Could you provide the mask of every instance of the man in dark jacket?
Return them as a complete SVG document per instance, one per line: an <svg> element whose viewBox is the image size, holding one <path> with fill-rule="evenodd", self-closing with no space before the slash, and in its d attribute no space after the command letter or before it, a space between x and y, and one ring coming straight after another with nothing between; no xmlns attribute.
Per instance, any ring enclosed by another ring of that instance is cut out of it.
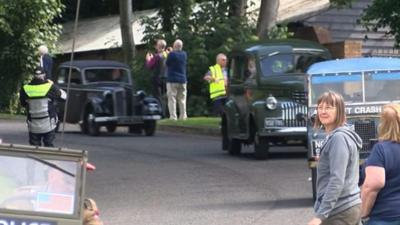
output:
<svg viewBox="0 0 400 225"><path fill-rule="evenodd" d="M183 42L177 38L173 45L173 51L169 53L166 61L167 69L167 85L168 107L169 111L170 119L177 120L176 103L178 103L179 107L179 118L183 120L187 119L186 109L187 83L187 76L186 72L187 62L187 56L186 52L182 50L183 46Z"/></svg>
<svg viewBox="0 0 400 225"><path fill-rule="evenodd" d="M55 105L55 100L65 100L67 96L65 92L54 85L52 81L46 79L46 75L44 70L41 66L34 70L34 76L31 82L23 86L20 92L20 104L27 109L27 122L29 133L29 144L36 146L41 146L43 141L44 146L53 147L53 141L55 137L55 130L58 120Z"/></svg>
<svg viewBox="0 0 400 225"><path fill-rule="evenodd" d="M43 45L42 45L38 47L39 56L40 68L41 66L44 70L46 75L46 78L52 80L52 74L53 60L51 56L49 55L47 46Z"/></svg>

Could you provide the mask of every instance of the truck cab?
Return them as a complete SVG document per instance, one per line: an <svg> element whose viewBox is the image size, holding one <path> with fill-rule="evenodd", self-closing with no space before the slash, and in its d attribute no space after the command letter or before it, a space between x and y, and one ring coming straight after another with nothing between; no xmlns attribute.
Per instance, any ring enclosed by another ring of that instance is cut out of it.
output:
<svg viewBox="0 0 400 225"><path fill-rule="evenodd" d="M13 225L83 225L83 209L86 172L87 152L80 150L50 148L9 144L0 144L0 224Z"/></svg>
<svg viewBox="0 0 400 225"><path fill-rule="evenodd" d="M229 93L222 117L222 148L233 155L239 154L243 144L254 144L255 158L266 159L269 153L269 146L301 145L306 146L307 141L306 123L304 116L307 112L305 85L305 72L312 63L330 59L330 55L327 49L316 43L300 40L271 40L264 42L255 42L237 46L229 55Z"/></svg>

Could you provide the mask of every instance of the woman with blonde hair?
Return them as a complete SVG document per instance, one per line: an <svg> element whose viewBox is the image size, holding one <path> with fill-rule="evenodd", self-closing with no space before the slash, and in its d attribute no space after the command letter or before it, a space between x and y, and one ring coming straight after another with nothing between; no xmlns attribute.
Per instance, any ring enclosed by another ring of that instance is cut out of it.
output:
<svg viewBox="0 0 400 225"><path fill-rule="evenodd" d="M365 168L366 177L362 187L361 197L362 199L362 217L366 225L400 225L400 104L391 103L384 106L381 115L378 130L379 141L374 146L370 155L366 161L366 170Z"/></svg>
<svg viewBox="0 0 400 225"><path fill-rule="evenodd" d="M317 101L317 116L314 124L316 129L320 129L321 127L325 130L326 136L321 148L319 161L317 168L317 182L316 180L317 196L314 207L315 215L313 219L309 221L308 225L358 225L360 221L361 206L360 191L358 186L359 174L359 163L358 150L362 145L361 139L346 122L345 106L343 98L340 94L330 91L322 94Z"/></svg>

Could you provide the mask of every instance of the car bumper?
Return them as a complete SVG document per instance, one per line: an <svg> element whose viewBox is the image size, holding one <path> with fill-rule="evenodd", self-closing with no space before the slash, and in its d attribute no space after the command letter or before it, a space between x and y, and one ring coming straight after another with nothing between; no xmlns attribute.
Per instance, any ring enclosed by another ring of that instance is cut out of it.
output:
<svg viewBox="0 0 400 225"><path fill-rule="evenodd" d="M260 133L259 135L261 136L276 137L286 136L291 137L295 136L304 137L305 140L306 138L307 132L307 128L305 127L269 127L267 128L263 128Z"/></svg>
<svg viewBox="0 0 400 225"><path fill-rule="evenodd" d="M95 117L94 120L97 123L115 123L119 125L125 125L134 124L143 123L144 120L157 120L161 119L161 116L159 115L146 115L142 116L126 116L120 117L115 116L109 117Z"/></svg>

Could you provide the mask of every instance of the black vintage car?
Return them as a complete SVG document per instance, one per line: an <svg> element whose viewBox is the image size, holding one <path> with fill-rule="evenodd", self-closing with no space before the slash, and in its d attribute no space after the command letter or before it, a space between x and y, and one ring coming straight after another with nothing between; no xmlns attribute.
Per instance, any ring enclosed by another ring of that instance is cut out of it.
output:
<svg viewBox="0 0 400 225"><path fill-rule="evenodd" d="M156 127L156 121L161 118L161 107L159 101L155 98L146 96L143 91L139 91L135 92L130 70L127 65L116 61L94 60L79 60L81 61L65 62L59 65L55 81L62 89L67 90L69 71L71 67L70 86L68 96L68 108L65 122L75 124L79 123L82 133L96 136L100 134L100 127L105 126L108 132L114 132L118 126L128 126L131 133L141 133L144 129L145 135L150 136L154 135ZM65 104L58 107L59 118L63 118Z"/></svg>

